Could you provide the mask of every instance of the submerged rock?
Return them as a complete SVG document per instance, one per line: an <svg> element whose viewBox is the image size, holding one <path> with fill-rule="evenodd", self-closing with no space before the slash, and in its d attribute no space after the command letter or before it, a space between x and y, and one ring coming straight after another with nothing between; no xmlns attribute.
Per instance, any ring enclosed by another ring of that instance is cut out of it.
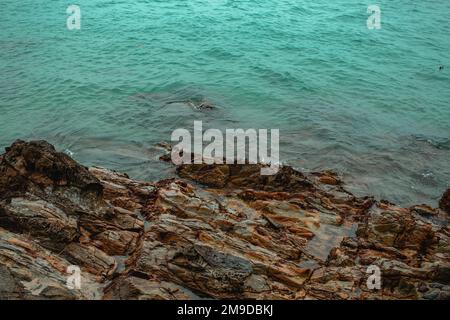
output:
<svg viewBox="0 0 450 320"><path fill-rule="evenodd" d="M212 110L216 109L216 106L215 106L210 102L206 100L199 100L192 99L188 100L180 100L170 101L165 103L165 106L178 104L176 105L186 106L196 110L204 111L205 110Z"/></svg>
<svg viewBox="0 0 450 320"><path fill-rule="evenodd" d="M47 143L16 141L0 158L0 299L197 299L201 298L260 299L448 299L450 292L450 235L445 200L441 201L440 210L418 205L409 209L367 197L359 198L346 191L340 179L332 172L305 174L285 166L273 177L261 177L259 165L184 165L176 168L181 179L172 179L151 183L132 180L127 175L96 167L85 168ZM367 284L369 266L377 266L381 273L381 289L371 289ZM81 268L81 287L73 288L66 286L72 264Z"/></svg>

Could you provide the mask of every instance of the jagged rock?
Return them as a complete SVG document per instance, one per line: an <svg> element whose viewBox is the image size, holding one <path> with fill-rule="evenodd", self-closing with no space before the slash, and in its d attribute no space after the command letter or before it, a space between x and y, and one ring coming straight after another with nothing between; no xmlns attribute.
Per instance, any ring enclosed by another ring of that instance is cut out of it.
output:
<svg viewBox="0 0 450 320"><path fill-rule="evenodd" d="M84 272L82 280L83 286L79 289L71 290L66 286L68 276L67 269L71 264L65 259L61 257L57 254L42 247L33 241L33 239L26 235L13 233L7 230L0 228L0 299L95 299L100 297L101 286L92 274Z"/></svg>
<svg viewBox="0 0 450 320"><path fill-rule="evenodd" d="M87 202L101 196L102 186L96 178L89 173L87 168L83 167L78 164L67 155L63 153L56 152L53 146L44 141L35 141L27 143L18 139L10 147L6 148L6 152L1 159L0 170L0 190L2 198L16 192L31 192L39 188L49 192L56 192L63 187L65 192L75 189L79 191L78 196Z"/></svg>
<svg viewBox="0 0 450 320"><path fill-rule="evenodd" d="M182 165L177 168L177 172L181 177L190 179L201 183L207 186L221 188L251 188L257 190L262 190L274 192L277 191L284 191L289 192L300 191L305 189L314 188L314 185L301 173L289 167L281 167L278 173L272 176L261 176L261 165L257 164L238 164L234 165L226 164L211 165L203 164L193 164L191 165Z"/></svg>
<svg viewBox="0 0 450 320"><path fill-rule="evenodd" d="M443 210L450 214L450 187L443 195L439 203L439 207Z"/></svg>
<svg viewBox="0 0 450 320"><path fill-rule="evenodd" d="M195 294L193 294L187 289L172 283L158 280L147 279L131 276L125 276L111 283L111 286L106 288L104 298L106 300L186 300L198 298Z"/></svg>
<svg viewBox="0 0 450 320"><path fill-rule="evenodd" d="M45 142L30 142L16 141L0 158L0 299L197 299L201 298L254 299L448 299L450 295L450 234L447 215L441 210L422 205L407 209L368 197L359 198L346 191L342 181L332 171L305 174L288 167L281 167L277 175L262 177L259 165L181 165L176 170L183 179L171 179L152 183L132 180L127 175L96 167L86 169ZM366 283L370 265L381 269L381 290L370 289ZM68 267L73 265L81 268L81 289L67 287ZM445 210L445 199L440 209Z"/></svg>

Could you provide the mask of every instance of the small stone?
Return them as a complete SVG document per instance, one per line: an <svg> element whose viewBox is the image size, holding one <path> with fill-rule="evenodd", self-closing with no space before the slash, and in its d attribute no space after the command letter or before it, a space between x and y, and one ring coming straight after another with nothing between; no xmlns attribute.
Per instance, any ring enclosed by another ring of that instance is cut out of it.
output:
<svg viewBox="0 0 450 320"><path fill-rule="evenodd" d="M335 178L331 176L325 176L327 175L320 177L319 181L322 183L330 185L338 185L339 183L339 181Z"/></svg>
<svg viewBox="0 0 450 320"><path fill-rule="evenodd" d="M422 293L426 292L430 289L428 287L425 283L421 283L418 288L418 291Z"/></svg>

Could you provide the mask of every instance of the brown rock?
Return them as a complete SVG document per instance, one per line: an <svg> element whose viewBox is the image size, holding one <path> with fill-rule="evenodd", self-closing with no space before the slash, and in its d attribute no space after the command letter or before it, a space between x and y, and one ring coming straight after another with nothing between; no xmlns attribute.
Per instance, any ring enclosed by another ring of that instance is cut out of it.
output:
<svg viewBox="0 0 450 320"><path fill-rule="evenodd" d="M274 176L261 177L259 165L182 165L176 170L185 180L173 179L152 183L133 180L126 175L101 168L86 169L45 142L30 142L16 141L0 159L0 299L197 299L201 298L254 299L445 299L449 297L450 241L447 225L449 217L441 211L424 205L401 208L387 202L378 202L369 197L359 198L346 191L338 177L332 171L307 175L285 166ZM379 291L367 288L368 266L379 266L383 284ZM68 268L73 264L81 269L82 287L73 289L67 287ZM200 183L208 188L190 184L187 179ZM443 199L441 209L447 208Z"/></svg>
<svg viewBox="0 0 450 320"><path fill-rule="evenodd" d="M0 195L4 196L15 191L23 191L38 186L42 188L50 187L56 189L61 186L68 187L73 187L83 192L86 197L91 196L95 197L101 195L103 188L97 179L89 173L85 167L81 166L64 153L56 152L53 146L44 141L34 141L27 143L18 139L10 147L6 148L6 152L2 158L0 166Z"/></svg>
<svg viewBox="0 0 450 320"><path fill-rule="evenodd" d="M439 203L439 207L443 210L450 214L450 187L443 195Z"/></svg>

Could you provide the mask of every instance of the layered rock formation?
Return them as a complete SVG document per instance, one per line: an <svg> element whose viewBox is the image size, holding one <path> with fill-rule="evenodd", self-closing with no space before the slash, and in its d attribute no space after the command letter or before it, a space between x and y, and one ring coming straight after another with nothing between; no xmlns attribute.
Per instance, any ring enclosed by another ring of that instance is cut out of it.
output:
<svg viewBox="0 0 450 320"><path fill-rule="evenodd" d="M30 142L16 141L0 158L0 299L197 299L201 298L310 299L448 299L450 295L450 236L447 211L448 196L441 201L441 210L422 205L404 209L372 198L358 198L346 191L338 177L330 171L307 175L285 166L276 176L261 177L258 165L186 165L176 168L180 178L151 183L132 180L127 175L100 168L85 168L44 141ZM81 268L81 286L73 288L67 285L69 265ZM381 289L367 285L374 267L380 271Z"/></svg>

